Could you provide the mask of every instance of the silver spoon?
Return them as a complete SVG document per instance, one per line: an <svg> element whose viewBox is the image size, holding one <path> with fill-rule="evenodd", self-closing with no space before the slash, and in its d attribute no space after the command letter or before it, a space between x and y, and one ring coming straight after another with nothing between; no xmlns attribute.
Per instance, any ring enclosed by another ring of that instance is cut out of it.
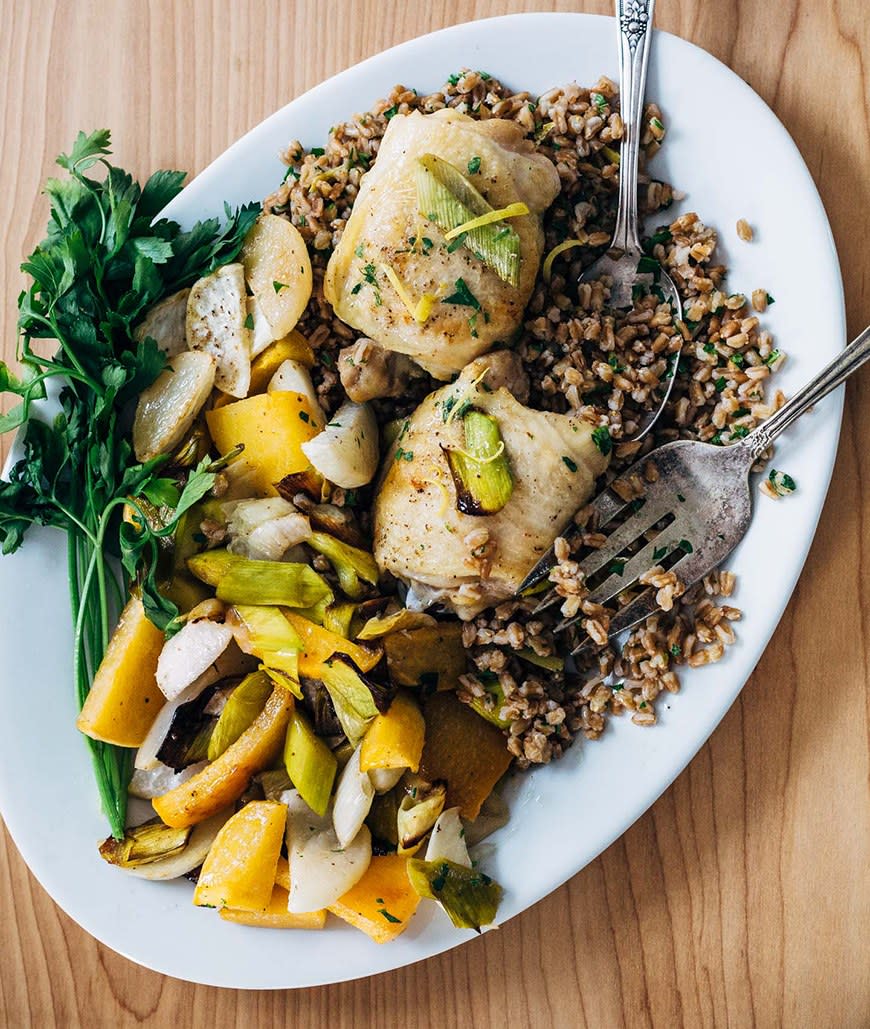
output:
<svg viewBox="0 0 870 1029"><path fill-rule="evenodd" d="M617 218L610 249L581 274L581 282L608 276L612 279L610 306L619 309L632 307L637 288L641 287L646 291L657 284L675 319L682 320L682 306L675 284L665 270L659 265L655 272L639 271L640 260L647 266L651 259L643 251L640 240L638 212L638 174L640 145L643 126L644 97L655 0L616 0L616 15L619 40L619 65L621 108L624 125L624 135L621 147ZM679 356L678 352L671 356L670 373L656 409L648 413L639 429L628 441L639 441L648 434L664 409L673 388Z"/></svg>

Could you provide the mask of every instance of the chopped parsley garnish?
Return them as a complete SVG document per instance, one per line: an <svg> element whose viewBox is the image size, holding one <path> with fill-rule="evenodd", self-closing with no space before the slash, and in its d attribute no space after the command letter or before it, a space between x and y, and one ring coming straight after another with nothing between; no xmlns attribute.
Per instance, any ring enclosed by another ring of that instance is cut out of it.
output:
<svg viewBox="0 0 870 1029"><path fill-rule="evenodd" d="M354 253L357 257L362 258L364 257L364 246L361 241L355 248Z"/></svg>
<svg viewBox="0 0 870 1029"><path fill-rule="evenodd" d="M624 687L624 682L620 682L612 685L610 687L613 693L621 691Z"/></svg>
<svg viewBox="0 0 870 1029"><path fill-rule="evenodd" d="M448 253L452 253L464 245L467 236L467 232L463 232L448 243L446 249Z"/></svg>
<svg viewBox="0 0 870 1029"><path fill-rule="evenodd" d="M635 302L644 298L647 294L647 289L645 285L641 283L637 283L632 286L632 300Z"/></svg>
<svg viewBox="0 0 870 1029"><path fill-rule="evenodd" d="M299 418L305 422L308 423L310 420L308 413L302 410L301 409L298 413Z"/></svg>
<svg viewBox="0 0 870 1029"><path fill-rule="evenodd" d="M765 360L765 364L768 366L772 366L782 356L780 350L774 348Z"/></svg>
<svg viewBox="0 0 870 1029"><path fill-rule="evenodd" d="M653 235L648 238L646 247L651 248L658 244L663 244L672 240L672 234L670 228L666 226L663 226L656 231Z"/></svg>
<svg viewBox="0 0 870 1029"><path fill-rule="evenodd" d="M392 923L397 924L402 921L384 908L379 908L378 913L389 922Z"/></svg>
<svg viewBox="0 0 870 1029"><path fill-rule="evenodd" d="M677 498L679 502L684 503L686 500L685 496L680 493L677 493Z"/></svg>
<svg viewBox="0 0 870 1029"><path fill-rule="evenodd" d="M746 365L746 360L745 356L741 353L734 353L730 358L731 363L737 368L741 369Z"/></svg>
<svg viewBox="0 0 870 1029"><path fill-rule="evenodd" d="M320 360L322 364L326 367L331 369L334 368L334 360L331 354L325 352L320 355Z"/></svg>
<svg viewBox="0 0 870 1029"><path fill-rule="evenodd" d="M563 455L562 458L563 462L572 473L576 473L578 469L576 462L567 455Z"/></svg>
<svg viewBox="0 0 870 1029"><path fill-rule="evenodd" d="M616 372L622 372L624 369L620 363L615 353L612 352L608 355L607 362L612 369Z"/></svg>
<svg viewBox="0 0 870 1029"><path fill-rule="evenodd" d="M444 299L444 302L463 306L467 306L479 311L482 309L480 303L470 290L463 278L459 278L454 282L455 291Z"/></svg>
<svg viewBox="0 0 870 1029"><path fill-rule="evenodd" d="M715 392L719 393L723 392L727 384L727 380L723 376L719 376L714 383Z"/></svg>
<svg viewBox="0 0 870 1029"><path fill-rule="evenodd" d="M484 81L488 81L492 78L491 74L485 71L478 71L480 78Z"/></svg>
<svg viewBox="0 0 870 1029"><path fill-rule="evenodd" d="M653 560L657 562L661 560L667 553L667 547L665 546L655 548L653 555Z"/></svg>
<svg viewBox="0 0 870 1029"><path fill-rule="evenodd" d="M377 285L376 272L375 266L371 263L367 263L364 267L363 272L363 277L365 281L372 285Z"/></svg>
<svg viewBox="0 0 870 1029"><path fill-rule="evenodd" d="M434 245L432 239L428 237L421 237L422 252L425 256L430 252Z"/></svg>
<svg viewBox="0 0 870 1029"><path fill-rule="evenodd" d="M775 298L768 293L766 295L767 304L768 306L773 305L775 302Z"/></svg>
<svg viewBox="0 0 870 1029"><path fill-rule="evenodd" d="M795 480L788 474L772 468L768 476L768 480L777 496L784 496L794 492L797 488Z"/></svg>
<svg viewBox="0 0 870 1029"><path fill-rule="evenodd" d="M638 273L644 273L656 275L660 273L660 266L658 261L651 257L643 254L638 262L637 269Z"/></svg>
<svg viewBox="0 0 870 1029"><path fill-rule="evenodd" d="M286 182L288 178L299 179L299 173L296 169L288 165L281 183Z"/></svg>
<svg viewBox="0 0 870 1029"><path fill-rule="evenodd" d="M595 106L600 112L607 104L607 100L600 92L593 92L589 94Z"/></svg>
<svg viewBox="0 0 870 1029"><path fill-rule="evenodd" d="M457 85L459 80L461 76L460 73L452 73L448 78L449 84L454 86Z"/></svg>
<svg viewBox="0 0 870 1029"><path fill-rule="evenodd" d="M249 330L254 330L254 322L253 315L249 313L246 318L244 323L244 327Z"/></svg>
<svg viewBox="0 0 870 1029"><path fill-rule="evenodd" d="M469 174L475 174L479 172L481 164L481 158L478 156L473 156L468 162L467 167Z"/></svg>
<svg viewBox="0 0 870 1029"><path fill-rule="evenodd" d="M748 435L749 431L748 427L744 426L736 426L730 430L730 438L734 440L743 438Z"/></svg>
<svg viewBox="0 0 870 1029"><path fill-rule="evenodd" d="M383 115L388 122L393 116L395 116L398 112L398 105L396 104L387 109L383 113Z"/></svg>
<svg viewBox="0 0 870 1029"><path fill-rule="evenodd" d="M620 576L624 574L626 559L615 559L609 564L608 573Z"/></svg>
<svg viewBox="0 0 870 1029"><path fill-rule="evenodd" d="M280 293L281 290L288 288L287 284L281 282L277 281L273 281L273 288L276 293Z"/></svg>
<svg viewBox="0 0 870 1029"><path fill-rule="evenodd" d="M319 157L325 155L325 149L321 147L313 147L310 151L311 155L315 157Z"/></svg>
<svg viewBox="0 0 870 1029"><path fill-rule="evenodd" d="M694 549L690 541L685 539L681 539L677 545L679 549L683 550L686 555L693 553Z"/></svg>
<svg viewBox="0 0 870 1029"><path fill-rule="evenodd" d="M400 445L395 452L395 460L398 461L404 460L408 462L413 461L414 455L412 451L404 450Z"/></svg>
<svg viewBox="0 0 870 1029"><path fill-rule="evenodd" d="M592 440L595 445L604 456L609 455L612 449L612 441L609 430L606 426L599 426L591 434Z"/></svg>
<svg viewBox="0 0 870 1029"><path fill-rule="evenodd" d="M673 644L670 648L670 654L674 657L680 656L682 652L681 647L677 644Z"/></svg>
<svg viewBox="0 0 870 1029"><path fill-rule="evenodd" d="M712 342L708 342L703 345L703 349L706 353L711 354L716 353L716 346Z"/></svg>
<svg viewBox="0 0 870 1029"><path fill-rule="evenodd" d="M351 290L351 294L356 295L362 289L363 283L359 281Z"/></svg>

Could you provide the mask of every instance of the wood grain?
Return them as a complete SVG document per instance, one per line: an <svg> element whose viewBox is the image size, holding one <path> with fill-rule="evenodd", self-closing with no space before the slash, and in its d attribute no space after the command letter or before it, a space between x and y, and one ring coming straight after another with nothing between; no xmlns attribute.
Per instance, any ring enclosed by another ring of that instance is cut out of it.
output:
<svg viewBox="0 0 870 1029"><path fill-rule="evenodd" d="M61 913L32 879L4 832L0 846L0 1024L7 1026L202 1026L292 1024L299 1026L615 1026L860 1027L870 1022L868 722L870 511L865 491L870 480L870 374L851 381L837 468L815 545L783 623L737 703L686 772L628 833L566 886L497 932L429 962L375 978L328 988L273 994L217 990L185 984L145 971L97 944ZM160 165L197 170L272 110L325 77L392 44L455 22L521 10L610 10L606 1L550 4L504 0L432 0L427 4L351 0L232 2L0 0L0 85L3 150L0 172L2 222L0 339L5 358L14 354L14 300L22 284L17 263L41 236L46 211L37 193L53 159L80 127L112 126L117 161L141 175ZM822 193L842 260L852 336L870 320L870 202L870 27L865 0L730 0L659 0L658 24L710 50L747 80L774 108L797 142ZM806 254L810 282L814 255Z"/></svg>

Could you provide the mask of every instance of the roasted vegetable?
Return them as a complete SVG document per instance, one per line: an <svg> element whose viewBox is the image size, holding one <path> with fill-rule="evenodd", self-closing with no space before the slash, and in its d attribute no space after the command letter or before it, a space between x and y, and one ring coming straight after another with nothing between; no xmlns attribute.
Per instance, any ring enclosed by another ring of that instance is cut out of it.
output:
<svg viewBox="0 0 870 1029"><path fill-rule="evenodd" d="M451 807L440 814L432 830L425 856L427 862L445 859L466 868L472 867L465 840L465 830L457 807Z"/></svg>
<svg viewBox="0 0 870 1029"><path fill-rule="evenodd" d="M288 908L292 913L302 913L319 910L334 903L356 884L365 873L371 859L371 839L368 829L364 825L350 845L341 848L333 826L331 813L318 817L294 789L283 796L288 809L287 828L287 845L290 880Z"/></svg>
<svg viewBox="0 0 870 1029"><path fill-rule="evenodd" d="M294 330L286 336L271 343L252 361L250 395L265 391L272 377L285 360L291 359L299 362L310 369L315 365L314 351L300 332Z"/></svg>
<svg viewBox="0 0 870 1029"><path fill-rule="evenodd" d="M288 549L309 538L311 530L308 518L282 497L268 497L248 500L233 501L224 505L224 510L227 520L227 534L230 540L227 549L232 553L252 560L280 561Z"/></svg>
<svg viewBox="0 0 870 1029"><path fill-rule="evenodd" d="M187 566L190 572L200 580L208 585L216 587L232 566L245 559L224 549L213 549L191 556L187 561Z"/></svg>
<svg viewBox="0 0 870 1029"><path fill-rule="evenodd" d="M337 760L327 745L316 735L307 719L297 708L292 715L288 726L284 750L284 762L287 774L301 797L317 815L323 816L328 808L337 769Z"/></svg>
<svg viewBox="0 0 870 1029"><path fill-rule="evenodd" d="M186 332L186 310L190 289L182 289L158 302L149 308L144 318L136 327L132 336L139 344L149 338L153 339L160 350L170 358L174 357L187 349Z"/></svg>
<svg viewBox="0 0 870 1029"><path fill-rule="evenodd" d="M282 794L293 787L285 768L282 767L261 772L256 778L267 800L279 800Z"/></svg>
<svg viewBox="0 0 870 1029"><path fill-rule="evenodd" d="M299 673L310 678L323 679L323 664L335 654L341 653L351 658L355 665L366 673L377 665L382 655L380 648L360 646L314 623L309 619L294 611L286 611L286 617L291 626L296 630L301 642L301 651L299 661Z"/></svg>
<svg viewBox="0 0 870 1029"><path fill-rule="evenodd" d="M157 761L178 772L207 759L209 751L209 744L217 719L208 713L207 709L214 693L214 686L201 691L197 697L177 707L170 725L156 754Z"/></svg>
<svg viewBox="0 0 870 1029"><path fill-rule="evenodd" d="M398 843L398 811L405 794L401 788L397 786L381 794L377 793L373 800L366 822L375 838L382 844L387 844L386 849L396 850Z"/></svg>
<svg viewBox="0 0 870 1029"><path fill-rule="evenodd" d="M480 716L501 729L508 729L511 720L502 717L501 712L505 703L505 694L498 674L488 671L477 673L476 677L485 689L484 696L474 696L469 704Z"/></svg>
<svg viewBox="0 0 870 1029"><path fill-rule="evenodd" d="M398 852L406 854L415 852L426 835L430 832L444 808L446 799L446 789L443 783L430 784L418 777L410 778L414 785L409 788L409 780L407 776L402 782L406 792L399 805L397 815Z"/></svg>
<svg viewBox="0 0 870 1029"><path fill-rule="evenodd" d="M271 561L255 561L242 558L230 566L217 584L217 596L227 603L237 605L277 605L299 608L310 608L322 602L331 603L334 595L325 580L308 565L298 563Z"/></svg>
<svg viewBox="0 0 870 1029"><path fill-rule="evenodd" d="M286 807L277 801L251 801L228 820L218 834L202 867L194 893L194 905L255 911L264 909L269 903L275 882L276 868L283 841L286 823Z"/></svg>
<svg viewBox="0 0 870 1029"><path fill-rule="evenodd" d="M502 732L482 719L470 708L459 700L453 692L438 692L429 697L424 708L426 734L419 774L430 781L443 781L447 783L447 806L458 806L464 818L475 819L484 800L509 766L512 759Z"/></svg>
<svg viewBox="0 0 870 1029"><path fill-rule="evenodd" d="M499 884L481 872L474 869L466 868L446 859L430 862L412 858L408 862L407 871L410 882L419 895L439 901L455 926L477 930L494 922L503 891Z"/></svg>
<svg viewBox="0 0 870 1029"><path fill-rule="evenodd" d="M472 223L462 234L459 242L496 272L502 280L515 287L519 281L520 255L520 239L516 232L497 217L501 212L494 212L493 208L468 180L452 165L433 154L425 154L417 160L416 186L418 206L421 213L445 231L461 229L468 223ZM475 219L487 215L497 216L491 223L477 224ZM524 209L521 213L528 214L528 208L522 205Z"/></svg>
<svg viewBox="0 0 870 1029"><path fill-rule="evenodd" d="M190 351L203 351L214 359L216 366L214 383L217 388L235 397L245 397L249 390L252 335L246 323L247 309L243 270L240 263L225 265L194 283L187 301L186 324L186 337Z"/></svg>
<svg viewBox="0 0 870 1029"><path fill-rule="evenodd" d="M307 366L301 362L293 359L286 359L276 370L269 382L267 388L268 392L285 391L299 393L305 397L311 409L315 413L317 426L322 427L327 421L320 404Z"/></svg>
<svg viewBox="0 0 870 1029"><path fill-rule="evenodd" d="M361 741L371 723L379 712L387 710L394 693L393 689L373 682L366 678L352 660L342 653L337 653L322 665L320 677L330 694L337 716L348 739L355 746Z"/></svg>
<svg viewBox="0 0 870 1029"><path fill-rule="evenodd" d="M202 821L231 804L241 796L252 776L272 764L279 753L283 744L290 715L293 709L293 696L281 686L275 688L264 709L249 729L218 758L200 773L152 802L155 810L167 825L179 827L187 826Z"/></svg>
<svg viewBox="0 0 870 1029"><path fill-rule="evenodd" d="M460 675L465 673L467 666L466 652L462 644L462 625L456 622L440 622L432 626L391 633L384 638L384 645L391 682L404 686L422 686L428 689L449 690L455 689Z"/></svg>
<svg viewBox="0 0 870 1029"><path fill-rule="evenodd" d="M414 772L418 770L424 742L425 724L419 707L414 699L406 692L400 690L393 699L388 710L377 715L368 729L361 745L360 766L362 770L408 768Z"/></svg>
<svg viewBox="0 0 870 1029"><path fill-rule="evenodd" d="M151 862L127 869L128 874L153 881L165 881L185 876L202 865L220 829L232 813L232 809L227 809L192 827L188 841L184 848L170 856Z"/></svg>
<svg viewBox="0 0 870 1029"><path fill-rule="evenodd" d="M164 635L147 617L140 599L133 596L125 606L76 723L79 730L92 738L124 747L138 747L144 740L165 699L157 684L156 677L157 662L164 643Z"/></svg>
<svg viewBox="0 0 870 1029"><path fill-rule="evenodd" d="M377 566L371 553L349 545L328 534L320 532L312 532L306 541L309 546L329 559L338 577L341 588L348 597L355 600L360 599L364 591L359 579L372 585L377 585L379 574Z"/></svg>
<svg viewBox="0 0 870 1029"><path fill-rule="evenodd" d="M455 487L458 510L467 515L483 516L497 513L506 505L513 492L513 481L497 421L494 417L471 409L463 418L465 433L465 449L445 449Z"/></svg>
<svg viewBox="0 0 870 1029"><path fill-rule="evenodd" d="M230 454L239 444L244 446L244 460L251 468L249 487L252 493L265 496L276 496L275 484L288 475L305 470L310 462L301 449L302 443L312 438L319 429L316 424L317 414L300 393L275 392L255 395L207 412L206 419L215 446L222 455Z"/></svg>
<svg viewBox="0 0 870 1029"><path fill-rule="evenodd" d="M340 775L337 785L333 808L333 823L340 846L345 846L356 837L369 812L374 795L374 788L367 773L360 769L360 748L356 747Z"/></svg>
<svg viewBox="0 0 870 1029"><path fill-rule="evenodd" d="M194 681L213 665L228 647L233 638L231 629L223 624L204 619L187 622L178 633L165 642L158 660L156 675L157 683L167 700L174 700Z"/></svg>
<svg viewBox="0 0 870 1029"><path fill-rule="evenodd" d="M274 683L264 671L256 671L249 675L233 689L217 720L209 739L207 756L209 761L214 761L222 754L250 727L265 707L266 703L274 688Z"/></svg>
<svg viewBox="0 0 870 1029"><path fill-rule="evenodd" d="M228 621L232 626L240 647L245 651L258 657L266 667L274 672L281 672L298 682L299 674L299 652L302 644L298 634L279 608L268 606L240 605L231 610ZM300 697L298 684L290 687L293 693Z"/></svg>
<svg viewBox="0 0 870 1029"><path fill-rule="evenodd" d="M288 219L272 214L263 214L249 232L242 247L241 258L244 264L244 275L264 316L272 330L272 339L284 337L293 330L307 304L312 292L312 268L306 245L299 231Z"/></svg>
<svg viewBox="0 0 870 1029"><path fill-rule="evenodd" d="M412 886L407 874L405 858L393 855L373 857L365 874L349 891L328 907L329 911L365 933L378 943L390 942L405 930L419 903L419 896Z"/></svg>
<svg viewBox="0 0 870 1029"><path fill-rule="evenodd" d="M136 827L128 828L122 839L108 838L100 845L99 852L105 861L123 868L130 868L167 858L179 853L185 848L191 833L191 828L171 828L162 823L158 817Z"/></svg>
<svg viewBox="0 0 870 1029"><path fill-rule="evenodd" d="M182 442L211 392L215 381L216 365L212 355L200 352L186 351L170 359L168 366L139 396L132 432L134 451L138 460L144 462L171 451Z"/></svg>
<svg viewBox="0 0 870 1029"><path fill-rule="evenodd" d="M379 638L395 632L423 628L435 628L438 624L434 617L423 612L415 612L402 608L392 613L379 615L369 619L357 634L355 638L359 640L366 640Z"/></svg>
<svg viewBox="0 0 870 1029"><path fill-rule="evenodd" d="M288 912L289 893L285 887L274 885L268 904L264 908L253 910L240 910L228 907L221 908L219 912L221 918L229 922L259 928L320 930L326 926L326 909L299 914Z"/></svg>
<svg viewBox="0 0 870 1029"><path fill-rule="evenodd" d="M323 431L309 441L301 443L301 449L315 469L331 482L345 489L355 489L371 482L377 471L379 461L378 432L377 422L369 406L348 401L339 408Z"/></svg>

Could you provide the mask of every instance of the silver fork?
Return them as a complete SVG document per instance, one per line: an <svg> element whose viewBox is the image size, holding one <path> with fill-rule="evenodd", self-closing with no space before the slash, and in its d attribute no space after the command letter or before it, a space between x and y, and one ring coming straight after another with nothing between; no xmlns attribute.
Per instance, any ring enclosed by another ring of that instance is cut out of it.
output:
<svg viewBox="0 0 870 1029"><path fill-rule="evenodd" d="M751 520L752 496L749 479L752 466L766 452L780 433L870 359L870 326L813 379L772 416L738 443L723 447L697 441L679 440L659 447L628 468L619 478L627 480L634 474L646 485L642 497L628 502L608 487L591 502L592 522L600 532L634 505L634 513L612 530L604 545L584 558L578 565L587 582L599 578L586 600L603 605L634 584L645 573L664 560L687 589L720 565L743 537ZM615 636L658 611L655 588L649 587L612 617L608 636ZM556 562L552 547L519 587L518 594L542 581ZM536 608L538 612L564 599L551 590ZM586 616L579 614L558 624L555 631L560 633ZM571 651L575 655L591 644L587 638ZM633 545L640 548L622 558L625 549ZM654 481L647 481L647 466L652 466Z"/></svg>
<svg viewBox="0 0 870 1029"><path fill-rule="evenodd" d="M610 249L582 273L581 282L597 280L603 276L611 277L609 306L618 309L632 308L638 288L658 290L663 301L669 302L674 320L682 320L682 306L675 283L660 264L644 252L640 241L638 203L638 177L646 80L652 30L655 0L615 0L619 53L620 105L624 126L624 135L621 146L618 203L615 227ZM648 413L639 428L629 439L636 441L643 439L653 427L668 401L676 377L673 373L665 377L657 408ZM671 371L675 372L679 356L678 352L670 355Z"/></svg>

